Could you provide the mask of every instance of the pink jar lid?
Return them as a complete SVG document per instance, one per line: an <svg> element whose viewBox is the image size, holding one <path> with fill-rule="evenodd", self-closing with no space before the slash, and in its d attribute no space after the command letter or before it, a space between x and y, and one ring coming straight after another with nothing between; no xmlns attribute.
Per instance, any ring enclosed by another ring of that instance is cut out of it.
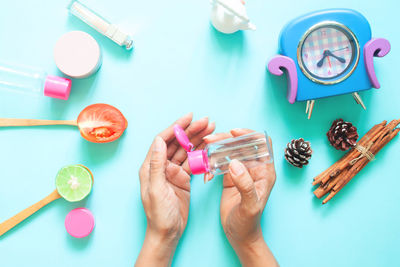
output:
<svg viewBox="0 0 400 267"><path fill-rule="evenodd" d="M44 91L43 91L45 96L66 100L69 98L71 87L71 80L66 78L55 76L48 75L46 78L44 86Z"/></svg>
<svg viewBox="0 0 400 267"><path fill-rule="evenodd" d="M85 78L95 73L101 65L101 52L100 47L97 42L92 36L85 32L79 31L73 31L65 34L59 38L54 48L54 59L56 64L60 71L69 76L75 78Z"/></svg>
<svg viewBox="0 0 400 267"><path fill-rule="evenodd" d="M84 208L76 208L67 214L65 221L65 227L68 233L72 236L78 238L82 238L88 236L92 231L94 227L95 223L94 218L92 214L88 209Z"/></svg>

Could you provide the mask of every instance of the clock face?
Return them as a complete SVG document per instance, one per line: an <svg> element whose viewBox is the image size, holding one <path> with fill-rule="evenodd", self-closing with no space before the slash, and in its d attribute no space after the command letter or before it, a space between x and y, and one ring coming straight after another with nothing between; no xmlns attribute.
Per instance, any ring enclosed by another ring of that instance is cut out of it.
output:
<svg viewBox="0 0 400 267"><path fill-rule="evenodd" d="M317 82L331 84L339 82L348 77L356 67L358 61L359 55L358 43L352 32L347 27L325 22L325 25L321 25L309 31L300 44L300 49L299 59L302 70L306 75L308 77ZM347 71L348 75L344 75Z"/></svg>

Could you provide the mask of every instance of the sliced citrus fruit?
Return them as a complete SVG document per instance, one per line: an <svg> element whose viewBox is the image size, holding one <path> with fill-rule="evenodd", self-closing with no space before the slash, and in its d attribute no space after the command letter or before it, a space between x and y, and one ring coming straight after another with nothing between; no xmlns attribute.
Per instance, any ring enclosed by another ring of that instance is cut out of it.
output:
<svg viewBox="0 0 400 267"><path fill-rule="evenodd" d="M93 184L94 183L94 179L93 174L89 168L84 165L80 164L77 165L84 167L90 174L92 179Z"/></svg>
<svg viewBox="0 0 400 267"><path fill-rule="evenodd" d="M58 173L56 177L56 187L58 192L62 197L68 201L72 202L76 202L81 200L85 198L90 193L92 188L93 182L92 176L90 172L87 168L81 165L69 165L62 168Z"/></svg>

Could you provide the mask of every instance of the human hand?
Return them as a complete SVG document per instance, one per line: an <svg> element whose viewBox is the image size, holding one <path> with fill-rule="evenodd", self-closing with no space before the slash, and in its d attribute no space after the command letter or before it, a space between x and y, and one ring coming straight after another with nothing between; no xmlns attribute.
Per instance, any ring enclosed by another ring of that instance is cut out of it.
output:
<svg viewBox="0 0 400 267"><path fill-rule="evenodd" d="M188 217L190 197L190 169L187 160L187 154L185 150L181 148L175 137L173 130L173 125L178 124L183 128L195 147L205 147L203 137L213 132L215 128L215 123L209 123L208 118L204 118L192 123L192 115L191 113L178 120L168 128L159 134L154 140L139 172L142 200L147 219L147 225L146 234L143 246L136 263L136 266L166 266L170 264L177 244L186 226Z"/></svg>
<svg viewBox="0 0 400 267"><path fill-rule="evenodd" d="M269 249L264 240L260 223L260 219L276 179L274 164L272 163L257 165L247 169L242 163L237 160L232 160L229 166L229 173L224 175L222 196L220 210L222 226L229 241L232 246L237 253L241 263L245 266L277 266L278 264ZM254 131L245 129L236 129L228 133L221 133L205 137L205 143L211 143L228 138L240 136ZM205 180L209 180L213 177L209 174L205 176Z"/></svg>

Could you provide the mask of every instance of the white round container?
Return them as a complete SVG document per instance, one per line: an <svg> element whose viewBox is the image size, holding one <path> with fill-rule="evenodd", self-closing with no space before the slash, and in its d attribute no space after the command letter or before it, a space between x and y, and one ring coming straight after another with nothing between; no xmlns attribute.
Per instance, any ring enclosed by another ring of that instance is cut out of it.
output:
<svg viewBox="0 0 400 267"><path fill-rule="evenodd" d="M101 65L102 60L100 47L96 40L90 35L81 31L73 31L67 33L60 37L55 46L54 51L54 56L55 62L60 71L64 73L64 74L73 78L86 78L98 71Z"/></svg>

